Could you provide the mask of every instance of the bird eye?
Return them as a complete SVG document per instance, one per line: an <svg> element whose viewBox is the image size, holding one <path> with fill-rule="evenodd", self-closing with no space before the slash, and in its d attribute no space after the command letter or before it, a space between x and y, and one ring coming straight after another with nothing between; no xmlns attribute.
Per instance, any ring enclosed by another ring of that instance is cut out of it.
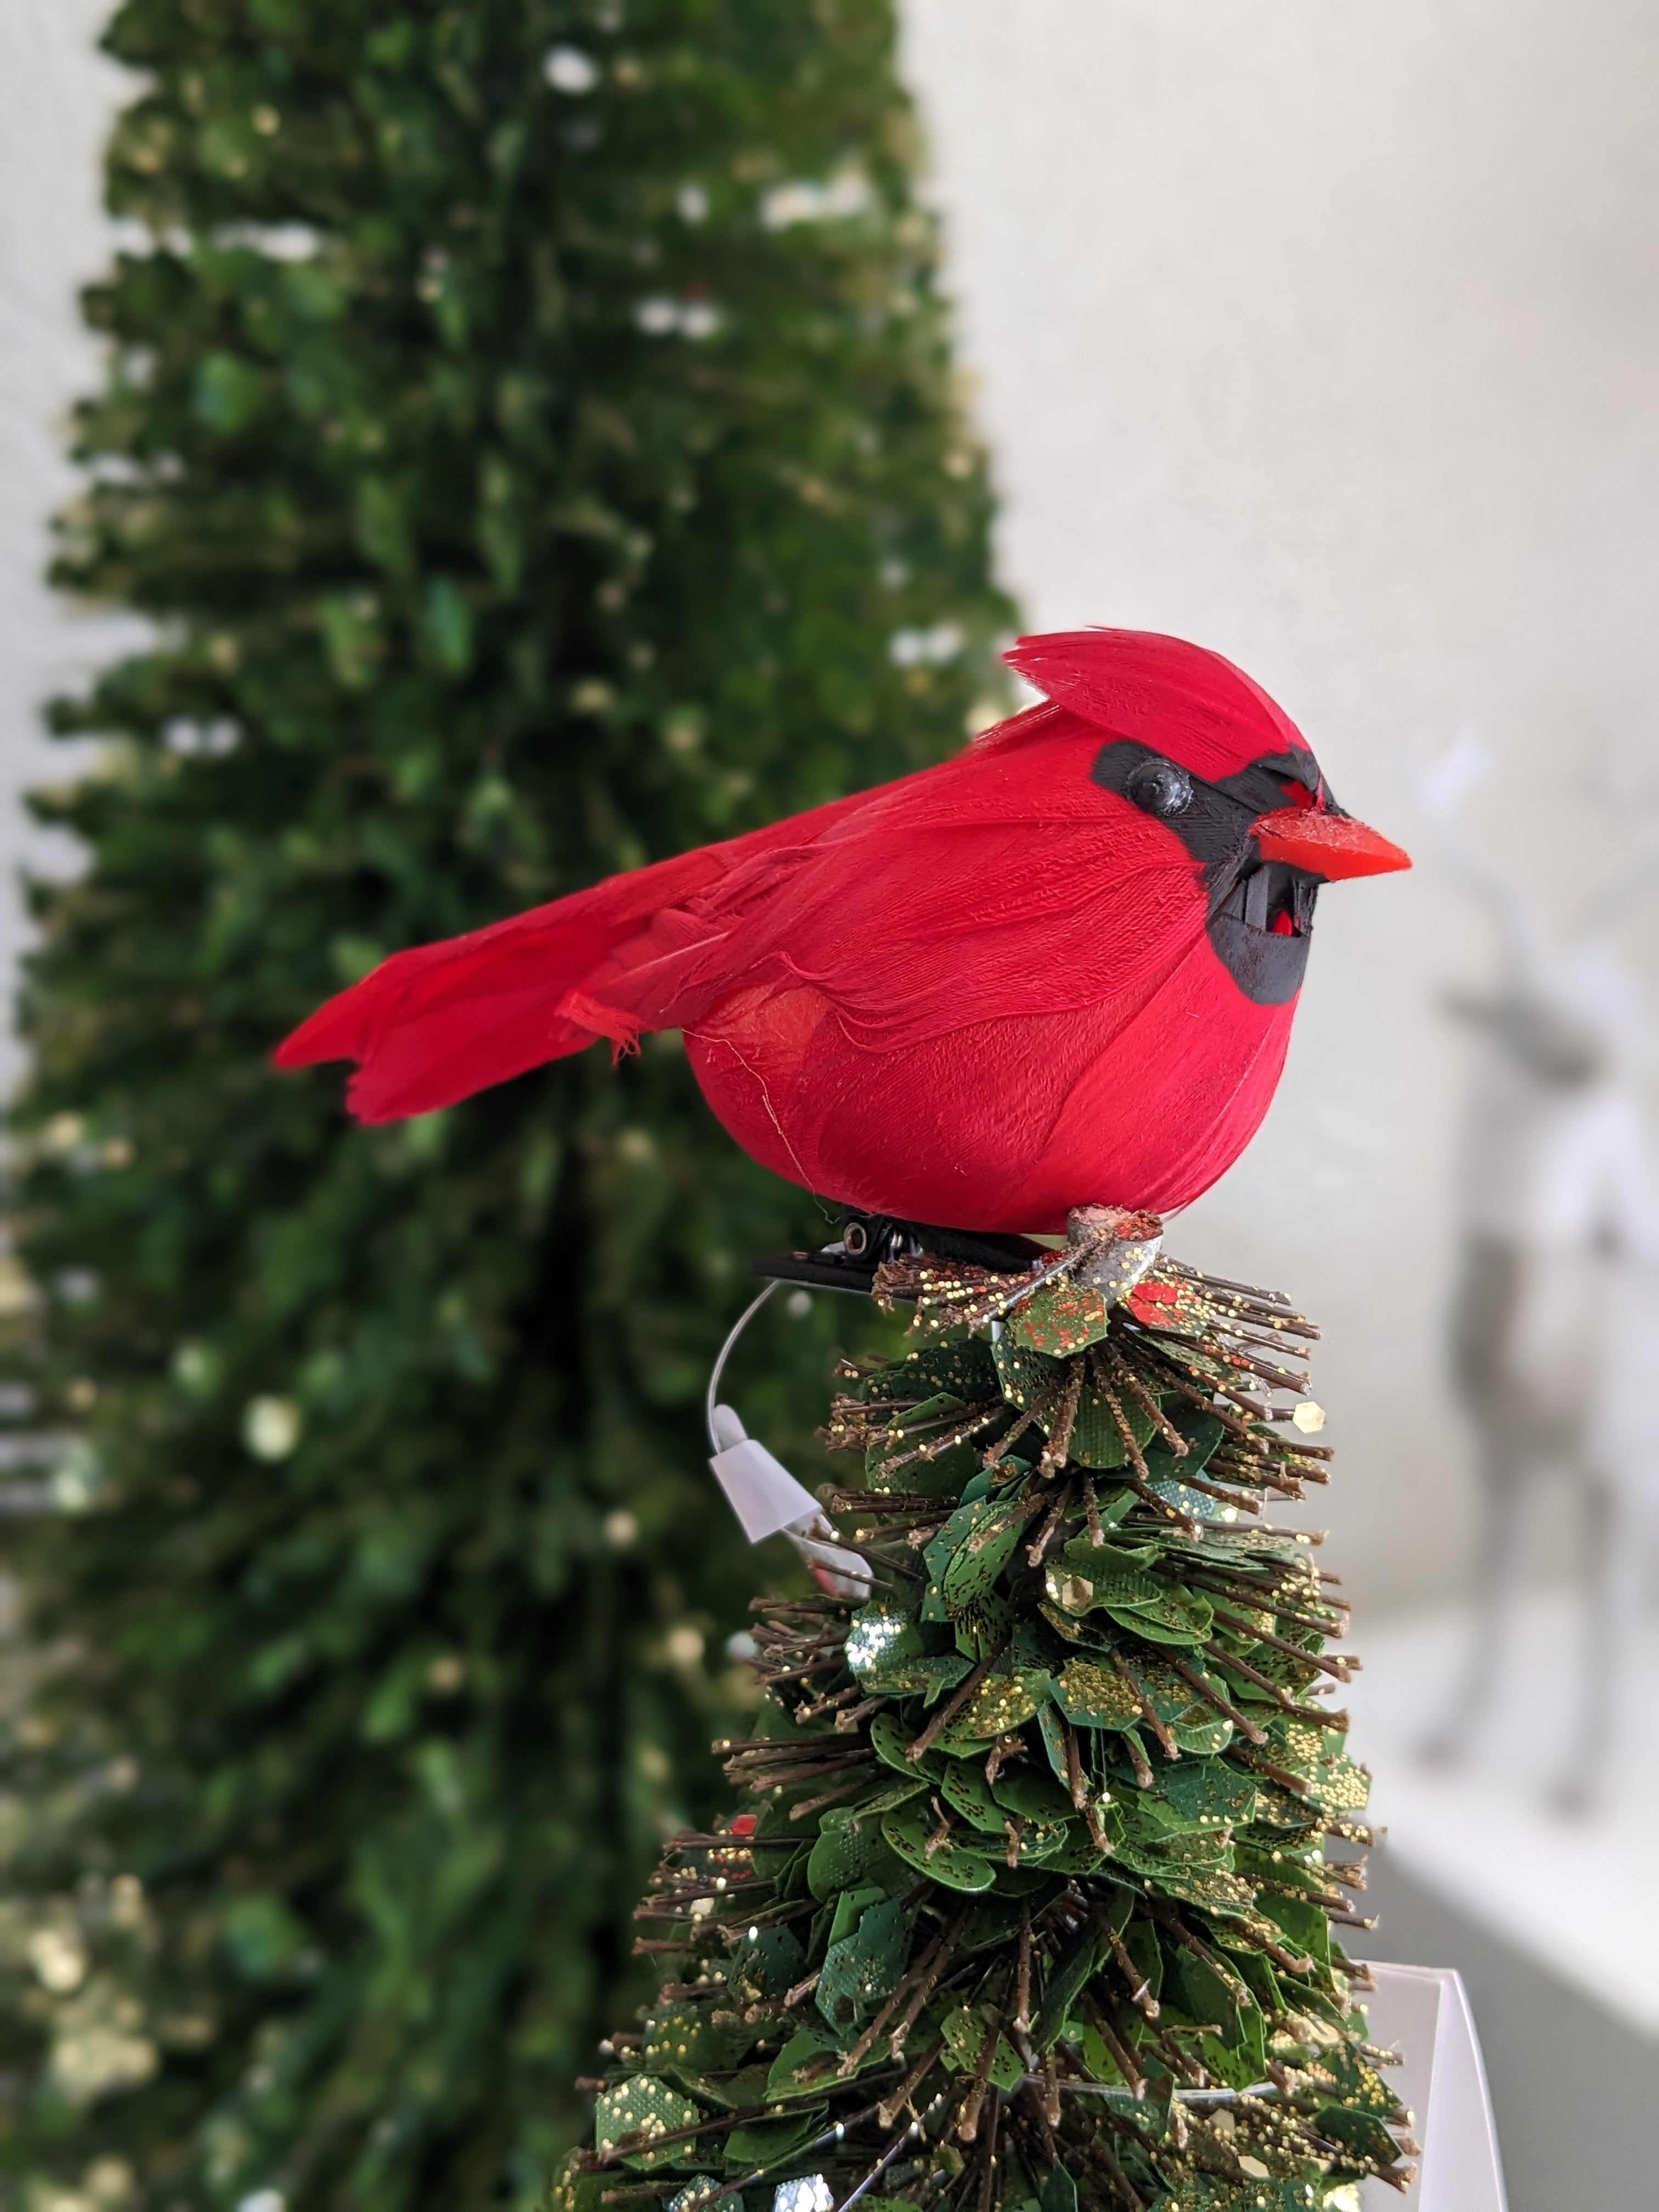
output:
<svg viewBox="0 0 1659 2212"><path fill-rule="evenodd" d="M1144 811L1164 819L1180 813L1190 804L1193 796L1192 781L1187 773L1173 763L1153 757L1142 762L1130 773L1123 786L1125 795Z"/></svg>

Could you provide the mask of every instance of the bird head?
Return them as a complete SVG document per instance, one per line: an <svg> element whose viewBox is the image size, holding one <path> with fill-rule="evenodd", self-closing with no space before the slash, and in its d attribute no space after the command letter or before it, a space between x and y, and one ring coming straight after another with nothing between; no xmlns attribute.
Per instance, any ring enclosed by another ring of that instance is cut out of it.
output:
<svg viewBox="0 0 1659 2212"><path fill-rule="evenodd" d="M1259 1004L1284 1004L1300 989L1317 890L1325 882L1409 867L1409 855L1338 805L1305 739L1267 694L1223 657L1172 637L1100 629L1022 639L1006 658L1052 702L1102 733L1089 773L1093 784L1170 833L1170 857L1199 862L1207 896L1210 940L1243 992Z"/></svg>

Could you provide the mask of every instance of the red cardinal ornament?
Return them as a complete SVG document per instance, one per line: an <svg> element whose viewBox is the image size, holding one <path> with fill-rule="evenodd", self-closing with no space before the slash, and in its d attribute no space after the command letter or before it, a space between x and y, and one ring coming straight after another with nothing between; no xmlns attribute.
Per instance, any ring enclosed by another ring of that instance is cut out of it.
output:
<svg viewBox="0 0 1659 2212"><path fill-rule="evenodd" d="M281 1066L352 1059L351 1110L369 1123L426 1112L605 1038L623 1051L643 1032L679 1028L700 1085L728 1132L769 1169L824 1196L867 1211L968 1230L1058 1231L1073 1206L1103 1201L1164 1213L1190 1202L1230 1166L1261 1122L1281 1071L1322 882L1409 866L1406 854L1337 808L1300 732L1261 689L1219 656L1164 635L1098 629L1024 639L1006 658L1047 699L984 734L953 760L739 837L629 873L457 939L401 952L315 1013L278 1050Z"/></svg>

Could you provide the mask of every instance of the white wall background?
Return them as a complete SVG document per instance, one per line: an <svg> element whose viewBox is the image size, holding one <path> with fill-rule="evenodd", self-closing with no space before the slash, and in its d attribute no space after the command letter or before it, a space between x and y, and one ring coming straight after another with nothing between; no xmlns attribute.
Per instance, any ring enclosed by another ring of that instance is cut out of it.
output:
<svg viewBox="0 0 1659 2212"><path fill-rule="evenodd" d="M930 126L966 348L1003 496L1002 561L1034 627L1103 621L1173 630L1224 651L1267 685L1309 734L1344 803L1410 846L1414 832L1399 770L1409 742L1479 720L1502 767L1476 814L1486 845L1565 915L1632 843L1633 823L1597 794L1659 788L1651 708L1659 663L1653 604L1659 575L1658 12L1632 0L907 0L908 62ZM1328 890L1288 1075L1254 1151L1173 1234L1175 1248L1223 1269L1289 1287L1326 1325L1318 1380L1340 1454L1326 1559L1375 1603L1442 1594L1462 1571L1470 1531L1467 1450L1439 1374L1463 1049L1435 1005L1445 981L1482 973L1484 928L1429 871ZM1632 950L1659 946L1657 909L1632 925Z"/></svg>
<svg viewBox="0 0 1659 2212"><path fill-rule="evenodd" d="M97 383L99 349L77 322L76 291L106 263L115 231L101 213L101 148L110 118L129 81L94 45L109 9L102 0L0 0L0 994L8 994L26 932L15 882L20 865L42 870L64 866L70 856L24 817L15 795L27 786L64 776L69 758L42 733L38 706L108 656L137 626L55 603L43 580L51 550L46 520L76 488L64 453L71 403ZM9 1085L21 1063L8 1022L0 1017L0 1088Z"/></svg>
<svg viewBox="0 0 1659 2212"><path fill-rule="evenodd" d="M1658 11L1632 0L905 0L908 64L931 129L967 354L1005 501L1001 557L1034 627L1102 620L1170 629L1218 647L1267 684L1308 732L1345 803L1411 842L1399 763L1407 742L1477 718L1504 762L1482 824L1487 843L1564 910L1626 848L1632 830L1595 795L1659 789L1648 706L1659 663L1650 607L1659 575ZM1486 945L1479 923L1427 872L1328 892L1288 1077L1257 1147L1175 1236L1191 1257L1292 1289L1327 1324L1320 1386L1342 1455L1328 1557L1376 1603L1438 1593L1459 1574L1468 1530L1466 1455L1438 1374L1461 1048L1433 1004L1446 979L1480 971ZM107 251L98 203L98 149L120 78L91 51L104 0L0 0L0 789L45 773L34 702L108 647L108 631L53 609L40 583L46 514L71 488L58 442L68 399L95 378L96 352L74 324L73 292ZM9 876L28 841L14 807L0 804L0 871ZM0 970L15 957L21 927L13 901L0 904ZM1650 915L1632 944L1659 941Z"/></svg>

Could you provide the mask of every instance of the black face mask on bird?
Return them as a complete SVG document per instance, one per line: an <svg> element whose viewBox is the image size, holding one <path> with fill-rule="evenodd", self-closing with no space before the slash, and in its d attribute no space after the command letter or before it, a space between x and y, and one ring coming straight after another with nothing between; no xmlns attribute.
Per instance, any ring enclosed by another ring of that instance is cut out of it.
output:
<svg viewBox="0 0 1659 2212"><path fill-rule="evenodd" d="M1304 979L1317 890L1323 881L1396 869L1406 859L1398 848L1337 806L1311 753L1295 749L1261 757L1240 772L1207 782L1146 744L1124 738L1103 746L1091 769L1091 779L1170 827L1203 867L1209 902L1207 930L1215 950L1243 994L1258 1005L1284 1005L1295 996Z"/></svg>

